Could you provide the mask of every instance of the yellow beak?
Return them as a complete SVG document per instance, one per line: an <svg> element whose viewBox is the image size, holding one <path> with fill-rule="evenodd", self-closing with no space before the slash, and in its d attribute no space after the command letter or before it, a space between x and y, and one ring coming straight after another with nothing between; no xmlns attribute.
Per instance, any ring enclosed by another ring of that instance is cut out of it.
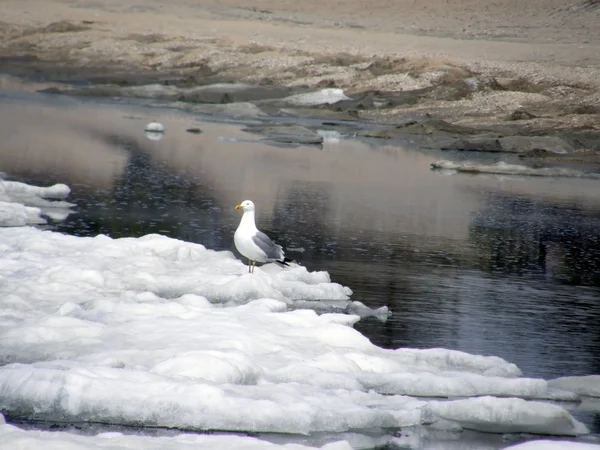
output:
<svg viewBox="0 0 600 450"><path fill-rule="evenodd" d="M241 209L243 209L243 206L241 205L237 205L235 208L236 210Z"/></svg>

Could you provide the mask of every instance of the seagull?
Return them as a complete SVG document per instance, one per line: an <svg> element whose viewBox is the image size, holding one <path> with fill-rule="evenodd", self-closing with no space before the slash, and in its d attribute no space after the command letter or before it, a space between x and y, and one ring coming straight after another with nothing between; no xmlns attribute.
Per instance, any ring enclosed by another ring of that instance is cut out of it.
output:
<svg viewBox="0 0 600 450"><path fill-rule="evenodd" d="M244 212L239 225L234 235L234 242L237 249L242 255L248 259L248 263L249 273L253 273L256 262L262 263L271 262L276 262L288 266L287 262L292 260L285 257L281 246L274 243L268 236L257 229L255 223L255 205L251 200L246 200L235 207L236 210L243 209Z"/></svg>

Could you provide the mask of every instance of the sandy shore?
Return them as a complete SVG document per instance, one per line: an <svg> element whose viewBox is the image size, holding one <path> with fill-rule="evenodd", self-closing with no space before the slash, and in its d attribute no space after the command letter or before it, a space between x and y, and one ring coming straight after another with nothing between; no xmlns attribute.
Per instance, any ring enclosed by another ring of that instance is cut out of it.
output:
<svg viewBox="0 0 600 450"><path fill-rule="evenodd" d="M0 62L4 72L45 83L86 80L96 83L126 85L156 82L200 85L222 81L240 81L260 85L310 88L339 87L359 102L342 106L360 120L393 123L416 117L432 117L460 125L502 129L517 133L541 134L551 130L586 131L589 138L575 150L596 154L600 149L600 136L594 137L600 126L600 2L596 0L427 0L373 0L367 3L356 0L317 1L265 0L189 0L159 1L109 0L101 2L78 0L1 0L0 5Z"/></svg>

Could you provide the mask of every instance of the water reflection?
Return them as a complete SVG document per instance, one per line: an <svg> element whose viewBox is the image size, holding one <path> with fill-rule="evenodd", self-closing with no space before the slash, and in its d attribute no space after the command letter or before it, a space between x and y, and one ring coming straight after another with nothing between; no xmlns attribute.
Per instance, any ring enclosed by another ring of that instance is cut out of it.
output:
<svg viewBox="0 0 600 450"><path fill-rule="evenodd" d="M600 215L597 210L586 209L576 203L565 204L528 198L524 196L506 197L490 192L486 197L486 207L476 214L470 226L470 239L478 248L480 265L488 270L520 275L527 272L538 273L560 282L578 285L591 285L600 286L600 239L597 231Z"/></svg>
<svg viewBox="0 0 600 450"><path fill-rule="evenodd" d="M202 123L202 135L186 133L195 118L161 110L71 103L62 105L26 102L0 104L0 134L10 137L0 151L0 166L14 177L37 184L63 182L72 185L77 211L53 228L63 232L84 236L102 233L117 237L158 233L203 244L210 248L234 251L233 236L239 217L232 208L248 197L258 204L257 224L311 270L327 270L337 282L351 286L355 298L373 307L386 305L395 313L387 323L366 319L355 326L377 344L386 347L442 347L503 357L519 365L526 375L547 377L600 373L600 302L598 298L600 247L596 231L600 224L600 201L595 180L533 179L464 175L444 176L429 170L429 164L438 156L391 146L373 147L357 140L330 141L324 149L268 147L232 124ZM147 140L142 128L151 118L165 124L170 132L160 141ZM25 133L14 117L25 119L32 125Z"/></svg>

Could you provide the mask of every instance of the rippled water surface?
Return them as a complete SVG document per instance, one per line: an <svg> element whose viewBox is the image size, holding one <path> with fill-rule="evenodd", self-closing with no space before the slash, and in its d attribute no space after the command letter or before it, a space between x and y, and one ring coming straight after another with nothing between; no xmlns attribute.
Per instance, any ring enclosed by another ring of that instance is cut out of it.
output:
<svg viewBox="0 0 600 450"><path fill-rule="evenodd" d="M98 104L57 97L27 97L4 93L0 110L0 167L8 178L38 184L65 182L73 188L70 200L78 205L65 221L51 223L48 228L85 237L102 233L117 237L158 233L202 244L213 249L235 251L232 237L240 217L234 206L246 198L256 202L258 226L286 248L288 254L312 270L327 270L335 281L353 288L353 298L373 307L388 306L394 314L386 323L368 318L355 326L382 347L441 347L501 357L517 364L527 376L550 378L560 376L600 373L600 183L595 180L469 175L430 171L429 165L441 155L404 147L377 145L352 138L326 141L323 147L276 147L259 141L260 136L242 132L243 124L204 121L194 116L155 107ZM168 128L162 140L149 140L143 133L144 124L157 119ZM201 135L185 132L189 127L201 127Z"/></svg>

